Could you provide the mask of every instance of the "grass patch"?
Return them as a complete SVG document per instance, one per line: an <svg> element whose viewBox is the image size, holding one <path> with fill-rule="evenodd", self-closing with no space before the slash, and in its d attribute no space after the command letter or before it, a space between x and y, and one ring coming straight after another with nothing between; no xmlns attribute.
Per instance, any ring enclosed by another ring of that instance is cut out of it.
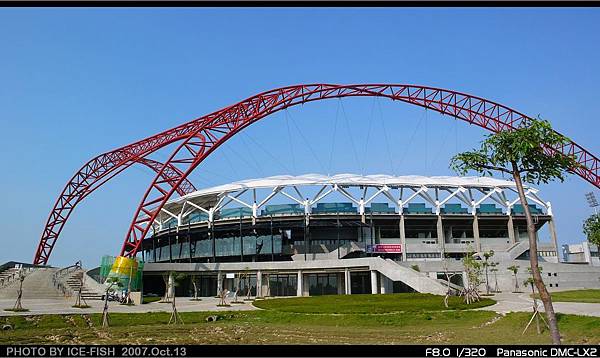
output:
<svg viewBox="0 0 600 358"><path fill-rule="evenodd" d="M464 304L462 297L450 297L448 309L443 304L443 297L431 294L411 293L376 295L369 294L357 295L333 295L304 297L282 298L256 301L252 304L259 308L284 312L305 313L363 314L380 314L394 312L415 312L472 309L492 305L496 301L485 298L480 301L470 305Z"/></svg>
<svg viewBox="0 0 600 358"><path fill-rule="evenodd" d="M142 304L145 304L160 301L161 299L161 297L149 296L144 296L142 302Z"/></svg>
<svg viewBox="0 0 600 358"><path fill-rule="evenodd" d="M553 301L558 302L571 302L594 303L600 303L600 289L585 289L583 290L573 290L557 292L552 292L551 295ZM540 298L538 294L536 294L536 298Z"/></svg>
<svg viewBox="0 0 600 358"><path fill-rule="evenodd" d="M449 310L444 307L442 296L423 294L391 294L387 295L351 295L283 298L255 301L253 305L266 309L251 311L179 312L185 324L167 326L171 312L120 313L110 312L110 328L101 329L101 314L31 315L0 317L0 323L10 324L14 329L0 333L0 344L426 344L435 345L460 344L550 344L551 340L547 329L539 336L533 328L520 335L532 314L526 312L509 314L502 316L490 311L475 311L467 309L493 304L494 300L486 299L471 305L464 305L460 297L451 297ZM600 344L600 317L590 317L558 314L557 319L565 344ZM217 321L209 322L208 316L217 316Z"/></svg>
<svg viewBox="0 0 600 358"><path fill-rule="evenodd" d="M78 308L83 309L92 307L89 305L72 305L73 308Z"/></svg>
<svg viewBox="0 0 600 358"><path fill-rule="evenodd" d="M2 317L0 321L13 325L14 329L0 334L0 344L217 344L413 344L550 344L551 340L547 330L538 336L532 328L524 335L520 334L530 318L530 313L510 313L502 317L491 311L468 311L464 310L448 311L378 314L308 314L264 310L260 311L196 312L180 312L185 324L168 326L170 312L124 313L111 313L111 326L107 329L101 329L101 314L87 314ZM557 318L565 344L598 344L600 335L600 318L558 314ZM218 316L217 322L207 322L208 316Z"/></svg>
<svg viewBox="0 0 600 358"><path fill-rule="evenodd" d="M17 312L28 312L29 310L30 309L23 308L19 309L9 308L8 309L4 309L4 311Z"/></svg>

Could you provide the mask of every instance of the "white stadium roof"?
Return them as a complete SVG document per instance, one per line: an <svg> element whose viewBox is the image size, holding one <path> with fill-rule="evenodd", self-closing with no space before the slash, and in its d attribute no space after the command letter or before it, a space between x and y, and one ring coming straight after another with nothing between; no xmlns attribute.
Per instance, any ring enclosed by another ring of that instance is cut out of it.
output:
<svg viewBox="0 0 600 358"><path fill-rule="evenodd" d="M452 199L465 204L473 213L479 205L487 201L499 205L508 212L519 200L514 182L490 177L416 176L367 175L341 174L331 176L316 174L307 174L298 176L284 175L245 180L203 189L169 201L162 209L158 219L161 228L164 219L177 219L180 223L183 218L198 210L207 214L212 222L212 213L217 212L231 204L251 209L254 219L259 215L261 208L277 196L284 196L291 201L304 206L306 212L310 212L312 206L326 198L330 193L337 192L359 207L359 213L363 213L366 206L378 198L398 207L398 213L402 212L402 208L415 200L423 200L435 209L436 214L440 213L441 208ZM550 202L545 202L537 195L538 189L527 187L525 194L531 202L541 206L551 215ZM321 187L312 199L307 198L301 191L302 186ZM257 193L258 189L272 189L270 193ZM252 191L248 200L241 196L248 191ZM408 189L403 199L403 189Z"/></svg>
<svg viewBox="0 0 600 358"><path fill-rule="evenodd" d="M304 186L323 185L354 186L389 186L418 187L422 186L437 187L490 188L516 188L515 182L488 177L425 176L410 175L406 176L396 176L379 174L375 175L340 174L331 176L316 174L305 174L300 176L283 175L254 179L249 179L198 190L194 192L170 201L170 203L178 203L187 199L239 191L249 189L272 188L283 186Z"/></svg>

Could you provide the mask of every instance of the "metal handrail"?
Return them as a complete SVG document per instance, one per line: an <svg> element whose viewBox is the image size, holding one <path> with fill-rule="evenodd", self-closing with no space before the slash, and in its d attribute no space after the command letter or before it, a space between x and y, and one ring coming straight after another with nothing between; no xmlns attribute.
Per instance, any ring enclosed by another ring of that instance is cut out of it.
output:
<svg viewBox="0 0 600 358"><path fill-rule="evenodd" d="M68 297L72 296L73 290L67 285L63 282L63 278L69 274L77 270L82 270L82 265L81 261L77 261L76 263L70 266L61 269L54 273L52 277L52 281L55 288L63 294L63 296Z"/></svg>
<svg viewBox="0 0 600 358"><path fill-rule="evenodd" d="M0 278L0 288L8 287L11 283L16 282L20 272L25 276L32 271L33 271L34 267L27 267L29 268L24 268L18 269L13 271L12 274L6 277Z"/></svg>

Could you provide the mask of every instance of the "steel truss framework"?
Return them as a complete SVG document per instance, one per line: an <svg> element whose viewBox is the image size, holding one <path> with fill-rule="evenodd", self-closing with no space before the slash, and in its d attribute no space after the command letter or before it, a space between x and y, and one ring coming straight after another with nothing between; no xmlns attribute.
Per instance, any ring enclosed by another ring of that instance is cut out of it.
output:
<svg viewBox="0 0 600 358"><path fill-rule="evenodd" d="M510 215L512 207L520 201L517 190L511 182L506 182L507 185L483 186L475 184L454 186L431 184L416 185L412 184L399 185L346 183L325 178L322 184L300 184L276 185L261 196L264 187L257 187L250 184L241 189L225 191L205 198L201 195L189 195L166 204L152 226L155 233L166 228L168 222L176 221L178 226L182 226L186 217L196 212L201 212L207 215L209 226L214 222L217 212L231 205L247 207L252 210L252 218L257 220L261 208L281 197L302 206L308 221L314 206L336 192L356 205L359 215L366 215L366 206L378 199L390 204L395 208L397 215L402 215L405 207L410 203L415 202L419 199L432 206L436 215L441 215L442 206L450 202L458 202L466 205L472 215L478 214L476 210L482 203L491 203L498 204L503 208L506 215ZM528 200L541 206L548 215L552 215L551 203L543 200L538 194L538 190L534 188L527 188L525 193ZM308 187L314 187L315 192L309 200ZM301 177L295 177L290 182L299 182ZM250 200L245 200L244 195L248 196Z"/></svg>
<svg viewBox="0 0 600 358"><path fill-rule="evenodd" d="M138 158L107 175L100 174L98 178L91 178L89 185L77 190L79 186L73 185L65 187L54 208L50 215L49 219L43 234L43 239L38 246L33 264L46 264L58 237L75 206L96 189L134 163L142 164L151 169L171 185L175 185L175 179L181 176L182 172L176 167L170 164L162 171L164 164L155 160L148 158ZM185 195L195 191L196 189L191 182L185 180L182 186L176 188L178 195ZM76 174L71 181L82 178Z"/></svg>
<svg viewBox="0 0 600 358"><path fill-rule="evenodd" d="M510 130L527 125L530 117L505 106L483 98L445 89L413 85L375 84L337 85L333 84L309 84L285 87L260 93L235 104L134 143L97 156L84 165L67 184L58 198L45 226L34 260L35 264L45 264L63 226L76 204L85 196L138 160L171 143L180 142L157 174L143 196L125 238L120 254L130 257L135 256L143 239L163 207L173 193L190 185L186 178L208 155L231 137L249 125L275 112L299 104L334 98L374 96L387 98L419 106L463 120L494 132ZM544 147L545 151L551 155L557 153L575 156L579 164L573 171L596 187L600 187L599 159L576 143L570 141L559 147ZM173 177L167 174L173 169Z"/></svg>

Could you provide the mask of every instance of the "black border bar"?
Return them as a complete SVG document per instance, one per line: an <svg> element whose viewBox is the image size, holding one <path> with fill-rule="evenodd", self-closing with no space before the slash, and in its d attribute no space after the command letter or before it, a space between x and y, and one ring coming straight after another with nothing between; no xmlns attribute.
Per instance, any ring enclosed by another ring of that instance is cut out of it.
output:
<svg viewBox="0 0 600 358"><path fill-rule="evenodd" d="M329 357L484 357L600 357L600 345L564 345L560 346L544 345L2 345L0 349L0 357L242 357Z"/></svg>

